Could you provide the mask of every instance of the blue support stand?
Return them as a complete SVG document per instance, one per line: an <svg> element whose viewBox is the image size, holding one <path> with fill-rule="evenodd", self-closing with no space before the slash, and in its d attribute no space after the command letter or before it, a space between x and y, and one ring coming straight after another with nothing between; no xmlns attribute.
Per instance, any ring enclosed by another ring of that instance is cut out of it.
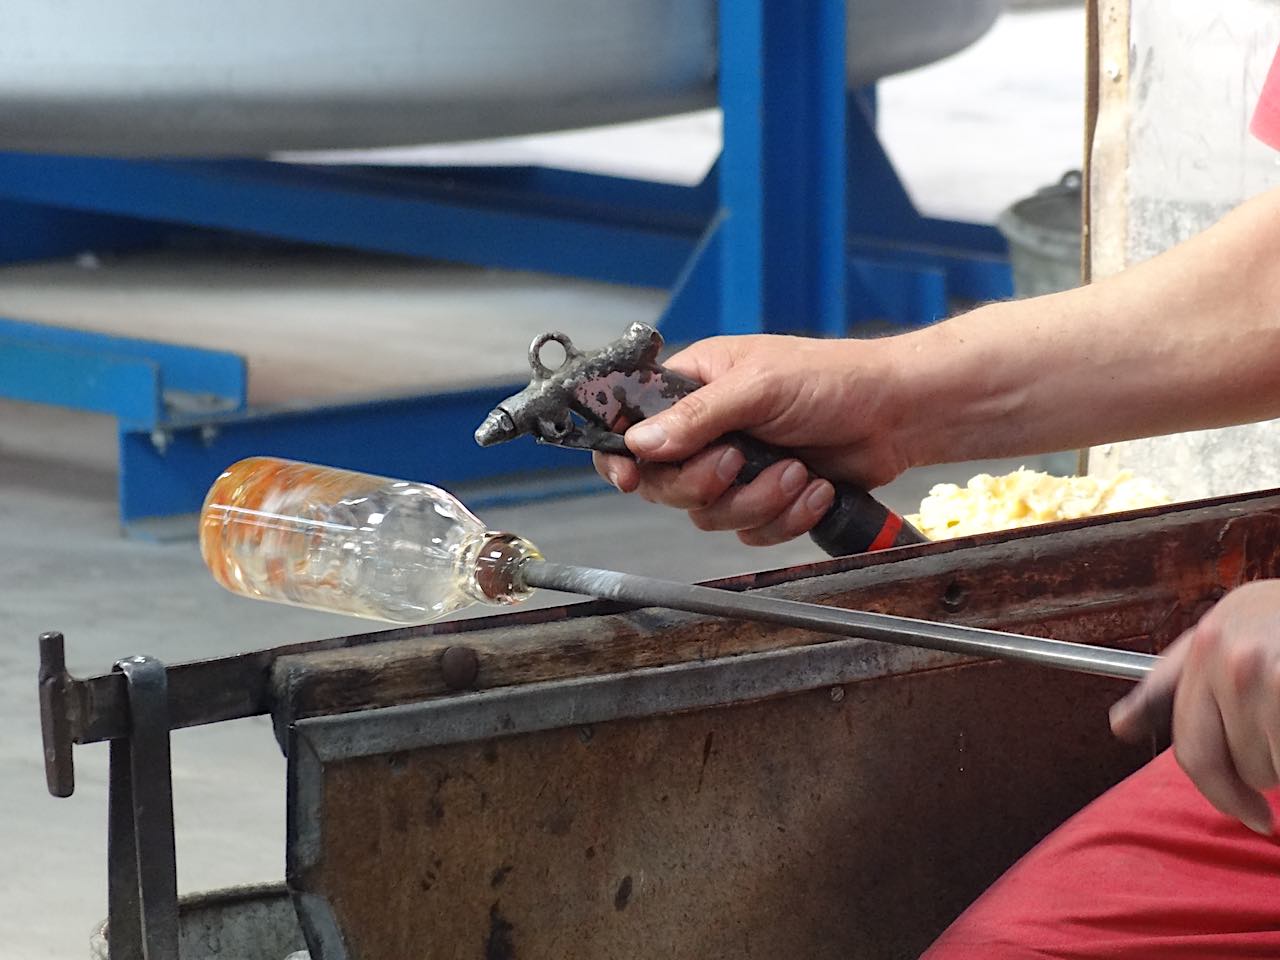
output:
<svg viewBox="0 0 1280 960"><path fill-rule="evenodd" d="M1003 240L992 227L926 218L917 211L875 134L875 90L846 92L845 0L722 1L719 90L725 125L721 158L701 185L685 187L544 168L400 168L297 165L263 161L176 161L0 154L0 262L156 245L173 230L201 230L549 273L615 283L668 287L673 292L660 326L670 341L683 342L716 333L784 332L839 337L869 321L907 327L935 322L958 302L1009 297L1012 284ZM273 454L449 484L570 466L568 454L527 443L485 452L471 442L473 428L493 405L520 386L284 410L246 407L244 359L231 354L0 320L0 395L116 414L120 425L120 518L135 531L198 509L209 483L225 465L246 454Z"/></svg>

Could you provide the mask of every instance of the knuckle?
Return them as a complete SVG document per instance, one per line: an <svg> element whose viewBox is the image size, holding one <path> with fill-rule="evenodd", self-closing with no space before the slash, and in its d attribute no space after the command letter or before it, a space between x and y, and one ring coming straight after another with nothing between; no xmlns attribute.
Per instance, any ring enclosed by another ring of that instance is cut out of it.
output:
<svg viewBox="0 0 1280 960"><path fill-rule="evenodd" d="M698 390L684 397L673 411L673 415L678 415L687 426L697 427L711 419L712 409L705 397Z"/></svg>
<svg viewBox="0 0 1280 960"><path fill-rule="evenodd" d="M1260 755L1248 763L1240 764L1240 778L1248 787L1259 792L1265 791L1276 785L1276 774L1271 762L1269 746L1267 746L1265 758Z"/></svg>
<svg viewBox="0 0 1280 960"><path fill-rule="evenodd" d="M1197 664L1202 669L1218 656L1220 644L1219 639L1220 635L1217 630L1200 625L1189 639L1187 656L1189 661Z"/></svg>
<svg viewBox="0 0 1280 960"><path fill-rule="evenodd" d="M782 526L781 533L784 540L793 539L805 533L812 524L807 511L803 509L793 509L788 512Z"/></svg>
<svg viewBox="0 0 1280 960"><path fill-rule="evenodd" d="M716 522L714 515L707 511L703 510L692 510L687 513L691 522L697 529L706 532L710 532L719 529L719 525Z"/></svg>
<svg viewBox="0 0 1280 960"><path fill-rule="evenodd" d="M688 498L689 502L688 509L704 510L714 505L720 498L722 491L714 476L710 475L702 475L691 481Z"/></svg>
<svg viewBox="0 0 1280 960"><path fill-rule="evenodd" d="M1261 666L1260 653L1254 646L1246 644L1237 644L1222 652L1223 664L1234 688L1240 693L1251 687L1258 679Z"/></svg>
<svg viewBox="0 0 1280 960"><path fill-rule="evenodd" d="M652 504L662 504L664 501L652 484L647 482L641 482L635 492L645 501Z"/></svg>
<svg viewBox="0 0 1280 960"><path fill-rule="evenodd" d="M1205 777L1206 771L1203 757L1199 751L1175 738L1173 750L1176 761L1189 778L1198 785L1201 785Z"/></svg>
<svg viewBox="0 0 1280 960"><path fill-rule="evenodd" d="M1218 785L1227 772L1226 764L1200 745L1183 736L1180 743L1175 734L1173 747L1175 758L1189 778L1203 791L1216 793Z"/></svg>
<svg viewBox="0 0 1280 960"><path fill-rule="evenodd" d="M1276 663L1268 672L1267 681L1267 688L1270 695L1269 700L1274 704L1280 705L1280 663Z"/></svg>

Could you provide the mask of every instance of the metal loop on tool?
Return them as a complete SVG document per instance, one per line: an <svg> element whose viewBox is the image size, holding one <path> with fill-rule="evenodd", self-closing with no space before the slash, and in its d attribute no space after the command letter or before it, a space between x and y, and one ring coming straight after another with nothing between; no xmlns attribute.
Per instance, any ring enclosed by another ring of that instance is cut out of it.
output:
<svg viewBox="0 0 1280 960"><path fill-rule="evenodd" d="M545 379L568 364L573 359L581 355L567 335L558 331L542 333L532 341L529 350L529 364L536 379ZM565 353L565 359L554 368L547 367L543 362L541 356L541 350L549 342L556 342L562 347Z"/></svg>

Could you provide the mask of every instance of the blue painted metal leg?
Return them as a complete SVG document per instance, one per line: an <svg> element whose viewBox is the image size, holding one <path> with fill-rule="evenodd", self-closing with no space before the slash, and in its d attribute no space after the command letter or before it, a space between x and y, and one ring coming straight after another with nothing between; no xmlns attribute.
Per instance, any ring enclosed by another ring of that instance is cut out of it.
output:
<svg viewBox="0 0 1280 960"><path fill-rule="evenodd" d="M725 216L717 214L706 229L684 271L675 286L659 326L667 342L672 344L689 343L708 335L708 322L719 316L722 293L720 279Z"/></svg>
<svg viewBox="0 0 1280 960"><path fill-rule="evenodd" d="M917 260L851 258L849 262L850 324L886 322L906 327L921 326L945 317L949 307L947 273L941 265L932 267Z"/></svg>
<svg viewBox="0 0 1280 960"><path fill-rule="evenodd" d="M793 0L784 4L761 0L722 3L720 22L720 100L724 116L724 141L719 173L722 211L720 332L813 331L837 335L845 330L843 226L845 203L845 172L843 158L845 103L845 5L843 0Z"/></svg>

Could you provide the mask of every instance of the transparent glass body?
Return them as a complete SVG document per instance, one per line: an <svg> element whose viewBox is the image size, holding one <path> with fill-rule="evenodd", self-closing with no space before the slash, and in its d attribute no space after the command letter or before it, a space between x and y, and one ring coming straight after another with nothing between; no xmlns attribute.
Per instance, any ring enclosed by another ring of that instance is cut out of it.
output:
<svg viewBox="0 0 1280 960"><path fill-rule="evenodd" d="M260 456L241 461L228 468L209 489L199 522L202 556L216 580L232 592L259 599L391 622L416 623L432 620L478 602L515 603L529 594L515 571L522 559L541 556L533 545L514 535L491 532L453 496L435 486Z"/></svg>

